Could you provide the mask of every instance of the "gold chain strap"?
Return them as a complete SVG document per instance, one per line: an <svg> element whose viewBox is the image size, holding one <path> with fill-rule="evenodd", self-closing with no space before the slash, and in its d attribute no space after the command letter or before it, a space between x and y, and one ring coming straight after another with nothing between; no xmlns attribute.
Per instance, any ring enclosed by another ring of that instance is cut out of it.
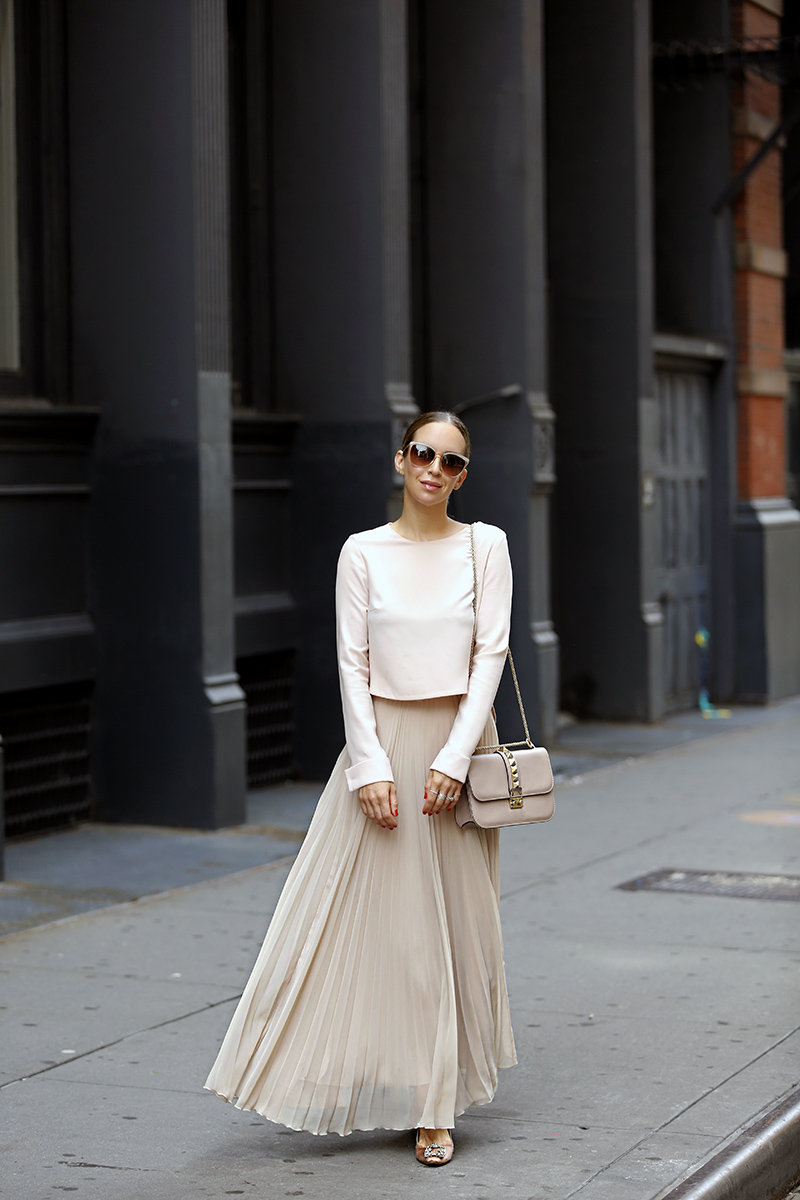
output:
<svg viewBox="0 0 800 1200"><path fill-rule="evenodd" d="M511 747L526 746L533 749L533 744L531 740L512 653L509 646L507 650L507 657L511 668L512 676L526 739L522 741L488 746L478 746L475 751L496 751ZM473 570L473 631L468 673L472 673L477 627L477 594L478 586L474 534L474 525L470 524L471 555Z"/></svg>

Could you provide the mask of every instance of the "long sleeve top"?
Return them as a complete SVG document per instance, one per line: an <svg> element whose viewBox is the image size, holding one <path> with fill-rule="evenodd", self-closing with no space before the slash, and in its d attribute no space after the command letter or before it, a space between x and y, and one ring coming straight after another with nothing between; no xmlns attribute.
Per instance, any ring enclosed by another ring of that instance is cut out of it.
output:
<svg viewBox="0 0 800 1200"><path fill-rule="evenodd" d="M393 781L392 767L377 735L372 696L404 701L455 695L462 696L450 736L430 767L463 782L489 715L504 664L509 634L512 585L511 567L505 533L492 525L474 524L478 588L474 654L471 674L469 662L473 631L473 573L468 525L446 538L422 543L405 539L388 524L350 537L340 553L336 590L338 660L349 767L345 773L351 790L379 781Z"/></svg>

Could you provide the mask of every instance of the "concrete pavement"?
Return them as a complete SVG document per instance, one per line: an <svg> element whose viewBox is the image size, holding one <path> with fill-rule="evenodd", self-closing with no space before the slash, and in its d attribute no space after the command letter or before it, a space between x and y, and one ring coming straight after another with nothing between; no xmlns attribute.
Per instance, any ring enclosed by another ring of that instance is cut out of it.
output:
<svg viewBox="0 0 800 1200"><path fill-rule="evenodd" d="M503 1073L496 1101L459 1119L453 1165L431 1172L414 1163L410 1134L375 1132L323 1139L279 1129L200 1090L290 865L289 858L29 930L1 939L3 1167L0 1196L38 1200L66 1190L91 1198L271 1197L348 1198L499 1195L514 1200L648 1200L667 1189L800 1082L800 908L797 903L700 894L619 890L618 885L660 868L800 875L800 702L794 700L753 721L578 775L564 771L553 822L503 836L502 905L508 976L520 1066Z"/></svg>

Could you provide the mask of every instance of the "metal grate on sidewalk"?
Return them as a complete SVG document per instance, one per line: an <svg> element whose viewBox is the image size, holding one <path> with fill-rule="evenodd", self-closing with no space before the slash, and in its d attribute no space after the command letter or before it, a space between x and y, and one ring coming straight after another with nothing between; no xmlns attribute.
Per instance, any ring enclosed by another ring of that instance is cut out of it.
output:
<svg viewBox="0 0 800 1200"><path fill-rule="evenodd" d="M619 890L634 891L658 891L772 900L789 900L800 901L800 876L762 874L745 872L685 870L666 868L640 876L616 886Z"/></svg>

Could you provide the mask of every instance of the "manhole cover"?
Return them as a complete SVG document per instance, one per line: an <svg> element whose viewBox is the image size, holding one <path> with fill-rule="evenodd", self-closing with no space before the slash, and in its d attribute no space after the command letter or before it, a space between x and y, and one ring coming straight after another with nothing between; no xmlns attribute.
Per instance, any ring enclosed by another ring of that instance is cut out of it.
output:
<svg viewBox="0 0 800 1200"><path fill-rule="evenodd" d="M622 890L637 891L644 890L678 892L774 900L791 900L800 901L800 877L796 876L716 871L682 870L667 868L651 872L616 886Z"/></svg>

